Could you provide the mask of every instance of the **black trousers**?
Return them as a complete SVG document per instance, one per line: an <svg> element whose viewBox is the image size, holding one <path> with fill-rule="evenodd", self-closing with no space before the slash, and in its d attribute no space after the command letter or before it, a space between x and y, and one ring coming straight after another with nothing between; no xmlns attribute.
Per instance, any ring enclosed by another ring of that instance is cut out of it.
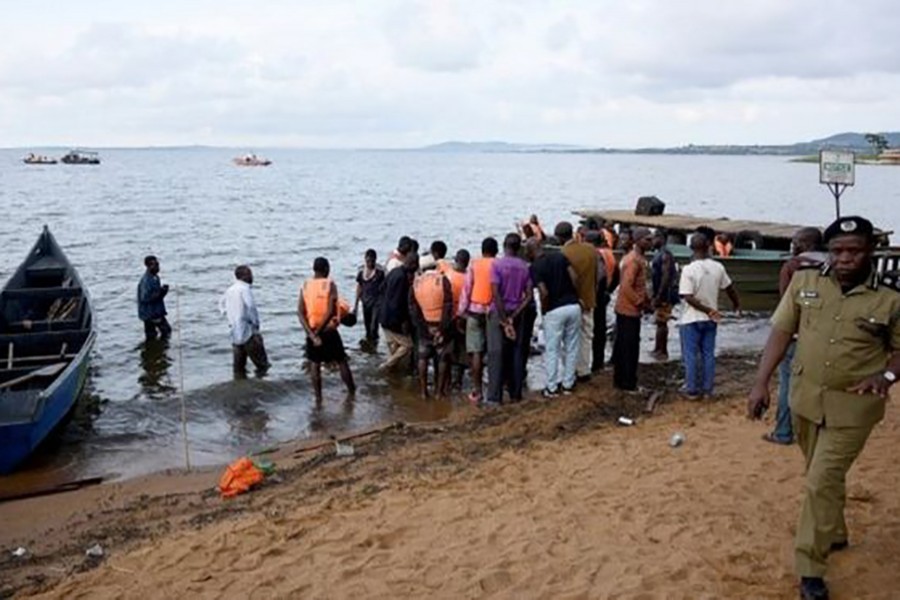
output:
<svg viewBox="0 0 900 600"><path fill-rule="evenodd" d="M641 318L623 315L616 313L616 330L613 351L613 381L616 388L624 390L637 390L637 375L640 347L640 338Z"/></svg>
<svg viewBox="0 0 900 600"><path fill-rule="evenodd" d="M486 401L501 404L503 397L503 388L507 388L511 400L516 401L521 400L523 395L527 354L530 348L530 337L526 337L525 327L526 323L524 311L514 319L513 324L516 334L516 340L511 340L503 334L498 315L494 313L490 314L487 321L487 357L488 381Z"/></svg>
<svg viewBox="0 0 900 600"><path fill-rule="evenodd" d="M598 294L597 303L594 310L594 333L592 343L592 360L591 371L596 372L604 368L605 358L605 351L607 339L607 311L609 300L608 295L604 292L602 295Z"/></svg>
<svg viewBox="0 0 900 600"><path fill-rule="evenodd" d="M254 334L243 345L233 345L233 372L239 377L245 374L248 356L253 363L258 372L265 372L270 366L262 336L259 334Z"/></svg>
<svg viewBox="0 0 900 600"><path fill-rule="evenodd" d="M366 339L371 342L377 342L379 338L379 327L377 317L379 306L375 304L368 306L363 303L363 313Z"/></svg>
<svg viewBox="0 0 900 600"><path fill-rule="evenodd" d="M162 339L169 339L172 330L165 316L157 319L149 319L143 322L144 324L145 336L147 340L153 340L159 337Z"/></svg>

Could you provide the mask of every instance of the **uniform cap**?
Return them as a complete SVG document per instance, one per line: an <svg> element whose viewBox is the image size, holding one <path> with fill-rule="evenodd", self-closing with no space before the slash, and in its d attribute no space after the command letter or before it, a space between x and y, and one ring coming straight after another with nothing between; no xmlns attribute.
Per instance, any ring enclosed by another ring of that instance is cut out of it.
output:
<svg viewBox="0 0 900 600"><path fill-rule="evenodd" d="M866 219L858 216L849 216L839 218L826 228L823 235L823 240L826 244L832 239L841 235L857 235L870 240L874 237L874 228L872 222Z"/></svg>

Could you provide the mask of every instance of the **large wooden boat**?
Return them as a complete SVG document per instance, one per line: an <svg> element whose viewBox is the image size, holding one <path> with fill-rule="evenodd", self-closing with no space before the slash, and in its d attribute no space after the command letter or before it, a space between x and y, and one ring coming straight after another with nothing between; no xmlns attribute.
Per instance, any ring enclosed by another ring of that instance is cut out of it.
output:
<svg viewBox="0 0 900 600"><path fill-rule="evenodd" d="M720 218L705 218L689 215L651 215L637 214L632 210L583 210L574 211L585 221L592 218L614 224L618 229L642 226L654 229L665 229L670 235L668 247L680 265L688 263L692 255L687 239L701 226L711 227L716 233L727 233L734 239L735 247L730 257L713 256L725 266L741 297L743 307L748 310L770 311L774 309L779 299L778 281L781 267L790 256L791 241L795 232L804 226L789 224ZM876 267L879 272L897 271L900 267L900 248L889 247L889 237L892 232L879 230L877 234L879 246L876 251Z"/></svg>
<svg viewBox="0 0 900 600"><path fill-rule="evenodd" d="M68 260L46 226L36 244L0 293L0 474L8 473L17 468L45 440L61 427L72 410L83 389L88 369L89 356L95 337L91 300L75 269Z"/></svg>

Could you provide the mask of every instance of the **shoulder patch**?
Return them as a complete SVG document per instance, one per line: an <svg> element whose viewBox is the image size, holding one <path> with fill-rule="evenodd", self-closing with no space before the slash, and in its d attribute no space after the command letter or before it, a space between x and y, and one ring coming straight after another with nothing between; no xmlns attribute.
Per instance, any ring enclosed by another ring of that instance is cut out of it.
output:
<svg viewBox="0 0 900 600"><path fill-rule="evenodd" d="M879 278L879 285L893 290L896 292L900 292L900 271L888 271L888 272L881 274Z"/></svg>

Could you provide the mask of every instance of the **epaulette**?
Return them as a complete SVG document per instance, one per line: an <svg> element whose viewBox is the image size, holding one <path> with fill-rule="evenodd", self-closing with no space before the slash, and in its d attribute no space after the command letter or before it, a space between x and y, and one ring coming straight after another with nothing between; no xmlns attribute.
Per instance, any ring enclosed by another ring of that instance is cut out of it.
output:
<svg viewBox="0 0 900 600"><path fill-rule="evenodd" d="M900 292L900 272L896 271L890 271L879 275L879 286L891 289L896 292Z"/></svg>

